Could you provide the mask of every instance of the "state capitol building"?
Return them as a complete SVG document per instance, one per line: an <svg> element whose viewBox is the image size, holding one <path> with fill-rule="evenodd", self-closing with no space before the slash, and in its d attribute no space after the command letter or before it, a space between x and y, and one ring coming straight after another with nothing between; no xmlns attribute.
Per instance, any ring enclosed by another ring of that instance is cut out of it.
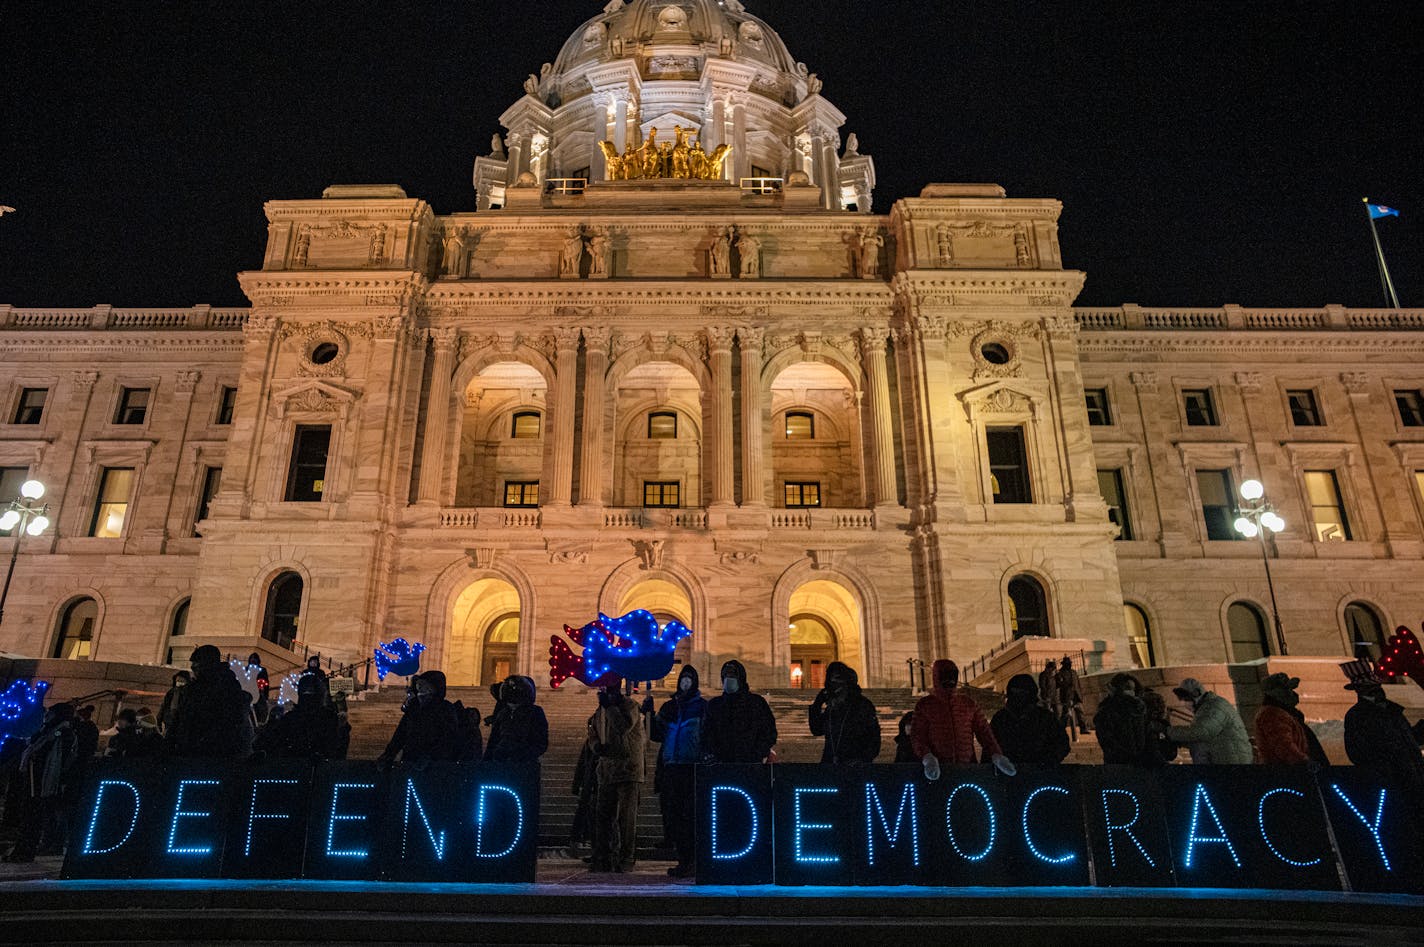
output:
<svg viewBox="0 0 1424 947"><path fill-rule="evenodd" d="M288 665L308 652L354 662L397 635L427 645L426 663L462 686L541 671L552 632L641 608L694 629L681 657L705 673L737 657L758 687L816 686L828 661L845 660L873 687L905 686L911 659L974 661L1023 636L1069 639L1100 667L1244 664L1277 653L1336 658L1379 649L1388 628L1418 620L1424 551L1424 310L1073 308L1085 278L1058 243L1059 201L1010 195L994 184L927 184L919 195L875 195L876 171L815 75L738 0L616 0L579 28L498 120L504 131L473 164L477 212L445 215L395 186L334 186L308 200L270 201L262 269L238 274L249 309L0 309L0 501L32 477L46 484L51 529L20 539L0 651L35 658L182 666L199 643ZM1236 532L1240 484L1258 479L1286 528L1266 544Z"/></svg>

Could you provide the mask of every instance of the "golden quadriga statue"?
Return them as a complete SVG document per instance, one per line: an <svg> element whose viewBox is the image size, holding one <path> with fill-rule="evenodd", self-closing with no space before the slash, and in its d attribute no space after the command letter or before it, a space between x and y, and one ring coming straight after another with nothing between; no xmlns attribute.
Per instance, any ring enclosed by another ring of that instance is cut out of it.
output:
<svg viewBox="0 0 1424 947"><path fill-rule="evenodd" d="M600 146L605 156L608 180L662 179L705 180L719 180L723 178L725 164L732 151L731 145L723 144L709 154L704 149L699 139L689 145L686 131L680 126L675 126L675 142L658 144L656 128L652 130L641 146L635 147L630 144L626 152L620 156L613 142L601 141Z"/></svg>

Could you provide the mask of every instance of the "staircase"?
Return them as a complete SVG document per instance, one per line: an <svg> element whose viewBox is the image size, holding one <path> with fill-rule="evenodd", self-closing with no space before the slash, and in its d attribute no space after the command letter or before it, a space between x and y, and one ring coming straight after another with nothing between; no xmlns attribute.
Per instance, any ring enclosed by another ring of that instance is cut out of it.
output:
<svg viewBox="0 0 1424 947"><path fill-rule="evenodd" d="M557 690L540 687L538 701L549 721L550 746L542 761L540 849L561 849L567 844L577 800L570 791L578 756L585 738L586 722L596 708L595 692L572 681ZM404 689L400 686L365 692L348 704L348 718L352 727L350 759L374 759L381 753L399 721ZM795 689L776 689L762 692L776 717L779 739L775 750L780 763L818 763L822 755L823 739L810 735L806 716L816 691ZM646 756L646 775L638 818L639 858L673 858L661 845L663 833L658 800L652 785L658 745L652 744ZM878 708L882 738L879 762L893 762L899 719L913 708L918 698L906 689L867 689L864 693ZM495 704L487 688L450 688L447 698L490 715ZM987 717L1003 704L1002 696L991 691L968 688ZM654 700L660 706L670 695L667 691L653 690ZM1087 743L1080 741L1069 761L1078 762L1076 751ZM641 702L642 692L633 697Z"/></svg>

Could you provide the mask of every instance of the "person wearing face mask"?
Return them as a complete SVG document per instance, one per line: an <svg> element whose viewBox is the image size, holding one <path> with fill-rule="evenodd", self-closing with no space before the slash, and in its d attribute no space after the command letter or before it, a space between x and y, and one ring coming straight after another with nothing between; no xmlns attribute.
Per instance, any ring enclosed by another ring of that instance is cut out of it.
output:
<svg viewBox="0 0 1424 947"><path fill-rule="evenodd" d="M1401 706L1386 697L1385 690L1370 660L1356 660L1339 665L1349 679L1345 689L1356 691L1357 703L1346 712L1344 720L1344 739L1346 752L1352 764L1384 782L1393 784L1406 793L1405 798L1416 800L1424 793L1424 760L1419 751L1424 742L1424 721L1410 725Z"/></svg>
<svg viewBox="0 0 1424 947"><path fill-rule="evenodd" d="M720 674L723 693L708 702L703 728L703 745L711 762L748 764L767 762L778 737L775 718L765 699L749 690L745 668L737 660L730 660L722 666Z"/></svg>
<svg viewBox="0 0 1424 947"><path fill-rule="evenodd" d="M182 696L184 687L191 683L192 677L190 671L182 670L175 673L172 679L172 685L165 695L160 707L158 718L158 724L160 733L166 736L172 726L177 714L178 703Z"/></svg>
<svg viewBox="0 0 1424 947"><path fill-rule="evenodd" d="M377 761L379 768L388 769L398 756L404 764L424 765L441 762L455 762L460 759L463 735L461 714L454 704L446 700L446 677L441 671L428 671L413 678L410 698L405 703L400 723L387 746ZM299 684L299 694L304 686L310 695L310 709L323 708L323 720L329 719L334 729L335 715L326 704L319 682L305 677ZM298 709L287 713L280 721L284 724L299 713L302 704L299 696Z"/></svg>
<svg viewBox="0 0 1424 947"><path fill-rule="evenodd" d="M911 731L913 723L913 712L908 712L899 719L897 735L894 739L896 750L894 764L906 764L919 762L914 752L911 736Z"/></svg>
<svg viewBox="0 0 1424 947"><path fill-rule="evenodd" d="M1012 677L1006 688L1006 706L998 711L991 720L991 728L1005 754L1018 764L1041 767L1053 766L1061 763L1071 750L1066 730L1051 712L1039 704L1037 681L1027 673Z"/></svg>
<svg viewBox="0 0 1424 947"><path fill-rule="evenodd" d="M676 878L692 877L695 872L695 838L694 781L695 765L703 760L703 724L708 704L699 691L699 676L695 667L685 664L678 675L676 693L649 717L651 739L661 745L658 790L664 813L667 832L677 854L678 862L667 874ZM652 697L645 701L645 710L650 710Z"/></svg>
<svg viewBox="0 0 1424 947"><path fill-rule="evenodd" d="M1147 706L1139 695L1140 688L1135 678L1128 673L1118 673L1112 678L1109 685L1109 693L1100 703L1093 721L1105 765L1143 765L1148 759L1148 733Z"/></svg>
<svg viewBox="0 0 1424 947"><path fill-rule="evenodd" d="M593 721L594 754L596 759L597 797L591 870L623 873L632 870L636 852L636 821L641 785L644 779L644 756L646 733L638 704L621 693L622 681L599 688L599 706Z"/></svg>
<svg viewBox="0 0 1424 947"><path fill-rule="evenodd" d="M943 765L968 766L976 762L974 745L976 739L999 771L1011 776L1016 771L1014 765L1004 754L988 722L971 696L958 686L959 669L952 660L939 659L932 665L933 691L916 704L911 732L912 745L928 779L938 780Z"/></svg>
<svg viewBox="0 0 1424 947"><path fill-rule="evenodd" d="M1311 728L1306 724L1304 716L1296 707L1299 697L1296 690L1301 680L1282 673L1273 673L1262 681L1263 703L1254 720L1254 740L1261 763L1291 765L1306 764L1329 765L1328 758Z"/></svg>
<svg viewBox="0 0 1424 947"><path fill-rule="evenodd" d="M1188 746L1194 765L1239 765L1253 763L1253 754L1248 733L1237 709L1222 696L1207 690L1197 679L1187 678L1173 690L1175 697L1192 705L1193 713L1190 725L1168 727L1168 737L1175 743Z"/></svg>
<svg viewBox="0 0 1424 947"><path fill-rule="evenodd" d="M548 750L548 723L543 709L536 704L536 685L530 677L512 675L491 689L497 700L495 711L489 720L491 732L482 757L487 762L535 762Z"/></svg>
<svg viewBox="0 0 1424 947"><path fill-rule="evenodd" d="M811 735L825 737L821 762L841 765L873 762L879 754L881 738L879 722L875 707L862 693L856 672L846 664L836 661L826 666L825 685L807 712Z"/></svg>

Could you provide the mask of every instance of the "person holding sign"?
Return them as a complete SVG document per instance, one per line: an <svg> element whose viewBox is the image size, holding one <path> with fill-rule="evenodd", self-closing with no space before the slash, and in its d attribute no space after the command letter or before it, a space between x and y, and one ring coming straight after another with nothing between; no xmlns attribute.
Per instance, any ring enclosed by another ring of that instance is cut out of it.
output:
<svg viewBox="0 0 1424 947"><path fill-rule="evenodd" d="M954 661L939 659L932 665L933 691L916 704L911 732L912 745L928 779L936 780L941 776L941 765L968 766L976 762L974 745L976 738L997 769L1007 775L1015 775L1015 766L1004 754L987 720L970 695L958 687L959 671Z"/></svg>
<svg viewBox="0 0 1424 947"><path fill-rule="evenodd" d="M1209 691L1196 679L1188 678L1172 691L1176 697L1192 706L1193 712L1190 725L1169 727L1168 736L1173 742L1188 746L1194 765L1244 765L1253 763L1253 752L1248 734L1238 711L1233 705L1214 692Z"/></svg>
<svg viewBox="0 0 1424 947"><path fill-rule="evenodd" d="M856 672L846 664L836 661L827 665L824 686L809 709L809 726L812 736L824 736L825 742L821 762L841 765L873 762L880 752L881 735L878 717L873 703L862 694Z"/></svg>

